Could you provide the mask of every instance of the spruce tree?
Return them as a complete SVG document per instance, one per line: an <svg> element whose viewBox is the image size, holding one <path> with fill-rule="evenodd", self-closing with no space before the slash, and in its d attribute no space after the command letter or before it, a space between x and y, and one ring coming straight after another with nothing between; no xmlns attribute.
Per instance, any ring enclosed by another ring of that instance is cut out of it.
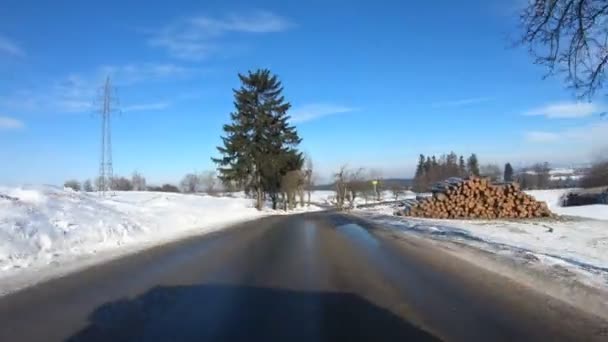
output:
<svg viewBox="0 0 608 342"><path fill-rule="evenodd" d="M446 162L445 178L452 177L458 177L460 173L459 174L458 165L458 158L456 154L452 151L447 155Z"/></svg>
<svg viewBox="0 0 608 342"><path fill-rule="evenodd" d="M479 166L478 160L476 154L473 153L468 159L467 164L468 172L470 176L478 176L480 175Z"/></svg>
<svg viewBox="0 0 608 342"><path fill-rule="evenodd" d="M283 88L278 78L266 69L242 75L238 75L242 84L238 90L234 90L235 103L235 112L230 114L231 123L224 126L223 146L218 146L221 157L211 159L218 164L219 177L224 183L234 181L256 195L256 207L261 210L266 194L270 197L273 203L273 208L276 208L281 179L288 171L301 169L303 162L302 154L297 150L297 146L301 141L294 126L289 125L287 112L291 106L282 95Z"/></svg>
<svg viewBox="0 0 608 342"><path fill-rule="evenodd" d="M425 191L424 190L425 167L425 156L421 154L420 154L419 158L414 179L414 191L419 192Z"/></svg>
<svg viewBox="0 0 608 342"><path fill-rule="evenodd" d="M506 163L504 169L504 175L503 177L505 182L512 182L513 180L513 175L514 171L510 163Z"/></svg>
<svg viewBox="0 0 608 342"><path fill-rule="evenodd" d="M461 177L465 177L467 172L466 167L465 161L463 156L461 155L459 158L458 169L460 178Z"/></svg>

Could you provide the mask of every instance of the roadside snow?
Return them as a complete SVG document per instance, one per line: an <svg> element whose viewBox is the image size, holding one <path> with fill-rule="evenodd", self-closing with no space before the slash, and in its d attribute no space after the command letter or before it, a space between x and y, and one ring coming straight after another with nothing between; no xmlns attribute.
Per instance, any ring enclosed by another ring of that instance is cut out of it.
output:
<svg viewBox="0 0 608 342"><path fill-rule="evenodd" d="M281 211L265 210L261 212L252 207L252 200L239 196L235 198L148 192L117 192L113 197L101 198L94 194L81 193L48 186L14 188L0 187L0 256L0 279L41 271L52 274L52 269L86 260L90 263L96 260L100 254L121 254L190 235L203 234L234 223L273 214L285 214ZM316 205L293 212L320 210ZM6 292L4 281L0 286L0 293Z"/></svg>
<svg viewBox="0 0 608 342"><path fill-rule="evenodd" d="M557 266L568 269L573 276L580 276L582 281L592 285L608 288L608 221L577 218L531 220L447 220L398 217L393 215L393 208L388 205L374 208L356 210L354 213L380 224L398 229L403 232L427 236L434 239L456 241L477 247L495 253L506 254L543 263L549 266Z"/></svg>
<svg viewBox="0 0 608 342"><path fill-rule="evenodd" d="M535 197L539 201L544 201L548 204L549 208L552 212L560 215L575 216L603 220L608 220L608 205L601 205L603 204L570 207L560 207L560 197L573 189L558 189L556 190L537 190L527 191L525 192Z"/></svg>

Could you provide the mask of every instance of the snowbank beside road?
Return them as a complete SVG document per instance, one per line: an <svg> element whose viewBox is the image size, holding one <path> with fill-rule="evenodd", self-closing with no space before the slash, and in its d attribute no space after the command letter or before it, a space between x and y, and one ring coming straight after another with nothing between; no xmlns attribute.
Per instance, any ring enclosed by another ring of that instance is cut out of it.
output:
<svg viewBox="0 0 608 342"><path fill-rule="evenodd" d="M230 224L272 214L283 214L273 210L257 211L250 199L148 192L117 192L113 197L101 198L94 194L80 193L47 186L39 187L13 188L0 187L0 221L0 279L34 269L47 269L84 259L95 258L98 253L130 251L189 235L205 233ZM303 210L319 210L314 206Z"/></svg>
<svg viewBox="0 0 608 342"><path fill-rule="evenodd" d="M386 206L359 210L355 213L374 222L397 229L402 232L426 236L434 239L454 241L474 246L491 252L514 256L532 262L536 262L559 269L566 269L573 276L580 276L581 280L594 286L608 287L608 221L588 219L514 220L447 220L398 217L393 215L393 208Z"/></svg>

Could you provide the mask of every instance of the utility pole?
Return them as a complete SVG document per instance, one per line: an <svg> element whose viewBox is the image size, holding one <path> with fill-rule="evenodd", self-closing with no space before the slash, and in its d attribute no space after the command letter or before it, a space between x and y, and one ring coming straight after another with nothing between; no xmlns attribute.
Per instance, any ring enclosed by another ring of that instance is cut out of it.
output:
<svg viewBox="0 0 608 342"><path fill-rule="evenodd" d="M111 133L111 114L116 110L117 104L117 100L114 95L114 91L111 85L110 79L108 75L100 93L100 104L101 102L100 114L102 119L101 136L101 155L99 168L98 189L100 196L105 196L106 192L112 190L113 172L112 152Z"/></svg>

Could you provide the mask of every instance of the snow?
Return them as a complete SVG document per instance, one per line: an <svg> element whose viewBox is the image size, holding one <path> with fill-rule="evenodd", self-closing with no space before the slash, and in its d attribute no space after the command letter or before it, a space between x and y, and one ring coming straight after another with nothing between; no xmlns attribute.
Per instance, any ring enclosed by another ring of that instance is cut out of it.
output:
<svg viewBox="0 0 608 342"><path fill-rule="evenodd" d="M571 175L575 174L575 170L572 168L554 168L549 171L549 174L554 175Z"/></svg>
<svg viewBox="0 0 608 342"><path fill-rule="evenodd" d="M551 181L568 181L568 180L572 181L576 181L580 180L585 176L581 175L560 175L562 176L551 175L550 178Z"/></svg>
<svg viewBox="0 0 608 342"><path fill-rule="evenodd" d="M574 189L558 189L556 190L535 190L527 191L525 192L533 196L537 200L546 202L552 212L561 215L581 217L602 220L608 220L608 205L601 205L603 204L581 206L567 207L560 207L560 200L561 196L573 190Z"/></svg>
<svg viewBox="0 0 608 342"><path fill-rule="evenodd" d="M335 205L335 198L336 194L335 191L329 190L324 190L322 191L314 191L311 196L311 202L316 203L322 205ZM359 194L355 201L355 206L367 204L378 203L377 199L368 199L367 201ZM394 201L395 199L391 191L383 191L381 195L381 202L390 201ZM416 194L410 191L406 191L401 195L399 196L399 200L411 198L415 198Z"/></svg>
<svg viewBox="0 0 608 342"><path fill-rule="evenodd" d="M30 186L15 188L0 187L0 222L0 280L29 273L42 271L52 275L54 268L58 269L67 264L76 264L81 260L95 261L101 255L126 253L190 235L207 233L234 223L274 214L286 214L281 211L266 210L260 211L253 208L253 201L243 196L225 197L149 192L116 192L112 197L102 198L93 193L88 194L49 186ZM299 209L293 212L321 210L316 206ZM3 283L0 287L0 294L6 290Z"/></svg>
<svg viewBox="0 0 608 342"><path fill-rule="evenodd" d="M393 215L394 209L390 206L380 206L373 208L357 210L355 213L382 224L399 229L404 232L424 235L436 239L443 239L457 241L497 253L505 253L517 256L532 256L547 265L564 267L581 277L585 282L608 287L608 205L591 205L571 207L560 207L560 200L562 195L574 189L525 191L539 201L545 201L552 212L562 216L556 219L514 220L446 220L399 217Z"/></svg>
<svg viewBox="0 0 608 342"><path fill-rule="evenodd" d="M577 209L564 211L569 215L576 214L577 218L540 219L528 220L447 220L399 217L393 215L394 208L387 206L381 206L374 208L356 210L355 213L380 224L397 229L405 233L421 235L435 239L453 241L468 244L491 252L536 259L548 267L557 265L567 269L587 284L608 288L608 221L592 219L605 216L608 206L593 209L584 207L572 208L561 208L556 206L560 191L549 190L531 192L540 200L546 200L554 211L564 212L563 209Z"/></svg>

